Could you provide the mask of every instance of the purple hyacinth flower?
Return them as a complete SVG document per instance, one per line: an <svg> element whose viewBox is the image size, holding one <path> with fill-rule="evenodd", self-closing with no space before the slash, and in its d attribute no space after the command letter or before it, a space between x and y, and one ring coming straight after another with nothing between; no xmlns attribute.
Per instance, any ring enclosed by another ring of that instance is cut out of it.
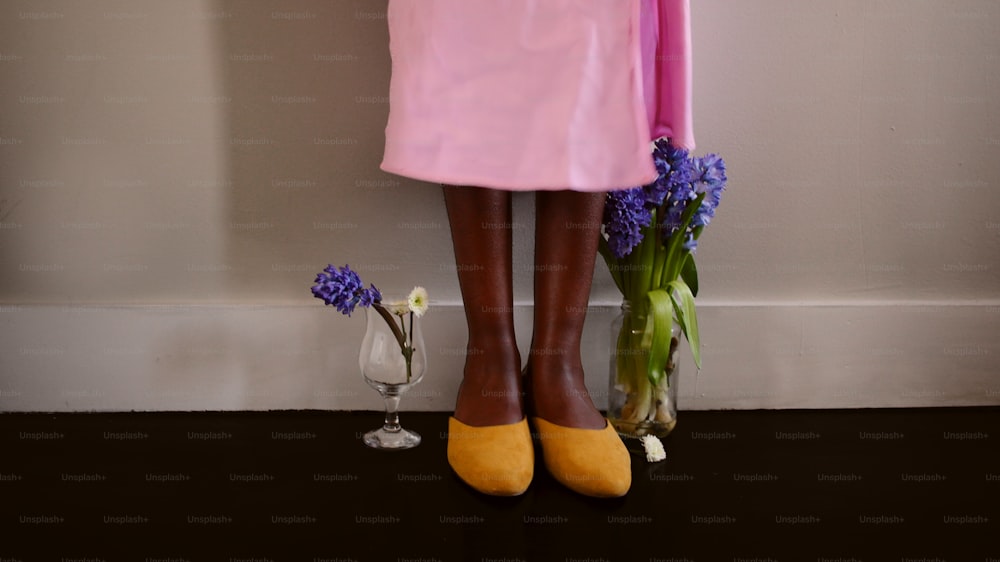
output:
<svg viewBox="0 0 1000 562"><path fill-rule="evenodd" d="M372 304L381 302L381 293L374 285L370 285L370 288L361 292L358 304L359 306L366 307L371 306Z"/></svg>
<svg viewBox="0 0 1000 562"><path fill-rule="evenodd" d="M604 211L603 223L608 237L608 245L613 255L619 259L627 255L642 241L642 228L650 225L651 217L650 210L645 207L646 193L642 186L630 189L609 191L607 196Z"/></svg>
<svg viewBox="0 0 1000 562"><path fill-rule="evenodd" d="M722 193L725 189L727 180L724 161L717 154L709 154L701 158L694 159L692 165L692 185L696 194L705 193L705 198L692 223L693 227L707 225L715 215L715 210L721 201Z"/></svg>
<svg viewBox="0 0 1000 562"><path fill-rule="evenodd" d="M323 300L325 304L335 306L339 312L350 316L354 309L359 304L364 307L381 300L381 293L372 285L370 289L365 289L357 273L351 270L348 264L339 269L332 265L328 265L323 271L317 275L312 291L315 297Z"/></svg>
<svg viewBox="0 0 1000 562"><path fill-rule="evenodd" d="M726 185L727 179L724 161L717 154L709 154L703 157L694 159L692 169L692 182L697 193L707 193L705 200L709 201L714 210L721 201L721 197Z"/></svg>

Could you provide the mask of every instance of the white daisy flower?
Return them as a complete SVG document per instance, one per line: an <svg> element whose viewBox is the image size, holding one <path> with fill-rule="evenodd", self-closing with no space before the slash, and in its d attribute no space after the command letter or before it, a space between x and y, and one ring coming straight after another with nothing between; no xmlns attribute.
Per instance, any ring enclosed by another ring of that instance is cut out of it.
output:
<svg viewBox="0 0 1000 562"><path fill-rule="evenodd" d="M417 285L410 293L407 300L409 310L413 312L417 317L421 317L428 309L428 295L426 289Z"/></svg>

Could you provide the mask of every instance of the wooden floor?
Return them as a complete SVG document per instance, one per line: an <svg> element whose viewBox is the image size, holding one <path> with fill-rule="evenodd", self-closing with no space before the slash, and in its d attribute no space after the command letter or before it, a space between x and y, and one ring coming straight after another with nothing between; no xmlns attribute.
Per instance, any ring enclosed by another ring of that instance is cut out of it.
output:
<svg viewBox="0 0 1000 562"><path fill-rule="evenodd" d="M1000 560L1000 408L869 410L680 412L680 424L666 441L667 461L651 464L633 455L633 487L626 498L600 501L575 495L550 478L539 460L533 485L519 498L488 498L466 487L450 471L445 458L447 413L402 413L402 424L421 433L425 441L415 450L387 453L367 449L359 440L360 434L381 424L381 414L315 411L159 413L0 414L0 562L57 561L221 562L444 561L843 561Z"/></svg>

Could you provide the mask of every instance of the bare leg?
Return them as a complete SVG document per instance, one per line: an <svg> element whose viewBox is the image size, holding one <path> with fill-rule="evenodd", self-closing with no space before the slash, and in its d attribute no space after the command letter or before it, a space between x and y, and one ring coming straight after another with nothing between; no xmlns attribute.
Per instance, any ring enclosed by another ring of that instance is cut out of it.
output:
<svg viewBox="0 0 1000 562"><path fill-rule="evenodd" d="M478 426L510 424L523 419L520 382L521 359L516 345L513 317L511 194L507 191L467 186L444 185L443 189L451 230L459 282L465 308L469 337L462 385L459 390L454 416L467 425Z"/></svg>
<svg viewBox="0 0 1000 562"><path fill-rule="evenodd" d="M578 428L599 429L606 427L606 422L594 405L586 389L580 351L580 344L589 298L597 251L605 194L568 191L537 191L536 197L535 265L534 280L534 328L529 359L529 389L534 414L558 425Z"/></svg>

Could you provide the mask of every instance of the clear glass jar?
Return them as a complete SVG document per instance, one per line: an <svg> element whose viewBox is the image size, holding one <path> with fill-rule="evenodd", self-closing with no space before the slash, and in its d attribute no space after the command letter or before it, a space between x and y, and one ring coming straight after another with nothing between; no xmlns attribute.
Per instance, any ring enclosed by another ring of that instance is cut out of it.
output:
<svg viewBox="0 0 1000 562"><path fill-rule="evenodd" d="M679 323L672 321L670 348L663 379L655 383L648 376L649 351L642 346L646 328L646 308L633 308L631 301L624 300L620 312L611 323L610 336L610 363L608 419L623 438L636 438L649 434L664 438L675 426L677 417L676 400L679 375L678 362L678 351L681 334Z"/></svg>

